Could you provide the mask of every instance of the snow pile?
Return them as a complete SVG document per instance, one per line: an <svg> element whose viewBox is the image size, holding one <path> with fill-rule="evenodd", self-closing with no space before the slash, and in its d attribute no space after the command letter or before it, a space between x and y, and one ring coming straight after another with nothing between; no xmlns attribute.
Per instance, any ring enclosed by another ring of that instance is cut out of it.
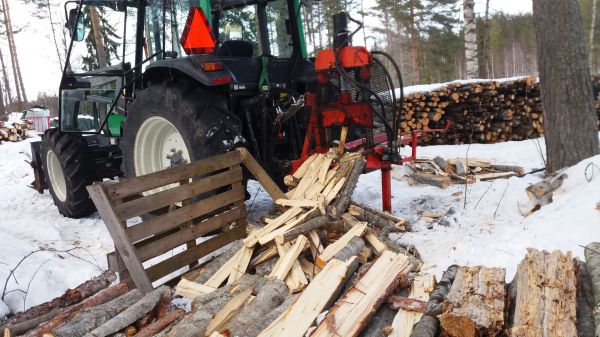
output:
<svg viewBox="0 0 600 337"><path fill-rule="evenodd" d="M8 307L4 302L0 300L0 320L4 319L9 313L10 312Z"/></svg>
<svg viewBox="0 0 600 337"><path fill-rule="evenodd" d="M410 94L417 93L429 92L441 89L446 87L449 85L458 83L463 84L473 83L490 82L497 82L501 83L506 82L510 82L527 78L527 76L518 76L514 77L495 79L480 79L458 80L450 82L417 85L404 87L404 95L406 96ZM400 96L400 89L398 88L395 92L396 96Z"/></svg>

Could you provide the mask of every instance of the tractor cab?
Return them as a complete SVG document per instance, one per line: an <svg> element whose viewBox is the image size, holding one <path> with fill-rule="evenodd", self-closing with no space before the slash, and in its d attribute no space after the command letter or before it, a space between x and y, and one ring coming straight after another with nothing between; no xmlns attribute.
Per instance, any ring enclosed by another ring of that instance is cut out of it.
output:
<svg viewBox="0 0 600 337"><path fill-rule="evenodd" d="M135 92L146 87L150 82L159 81L168 76L187 77L201 85L227 91L233 105L239 104L238 98L269 90L273 87L301 92L313 67L307 59L299 0L254 1L232 0L80 0L65 3L66 26L71 34L72 39L60 87L59 129L63 132L85 134L99 134L118 138L121 134L121 124L128 114L127 103L135 99Z"/></svg>

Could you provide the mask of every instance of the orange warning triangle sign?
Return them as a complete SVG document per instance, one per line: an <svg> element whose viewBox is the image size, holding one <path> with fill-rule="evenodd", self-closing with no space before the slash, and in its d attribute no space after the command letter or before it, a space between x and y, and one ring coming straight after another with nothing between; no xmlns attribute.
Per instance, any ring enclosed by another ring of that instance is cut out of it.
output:
<svg viewBox="0 0 600 337"><path fill-rule="evenodd" d="M214 50L216 42L205 14L201 8L195 7L191 7L188 16L180 42L187 55L193 54L212 53Z"/></svg>

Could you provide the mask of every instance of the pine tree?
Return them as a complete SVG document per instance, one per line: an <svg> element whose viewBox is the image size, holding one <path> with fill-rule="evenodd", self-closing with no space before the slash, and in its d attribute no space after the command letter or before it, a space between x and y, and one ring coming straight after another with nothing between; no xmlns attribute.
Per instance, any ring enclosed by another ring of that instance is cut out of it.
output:
<svg viewBox="0 0 600 337"><path fill-rule="evenodd" d="M86 48L88 52L87 56L83 57L84 70L91 71L111 65L111 56L119 60L119 55L120 37L116 31L106 19L106 13L104 8L89 5L84 8L83 15L84 25L92 29L85 39Z"/></svg>
<svg viewBox="0 0 600 337"><path fill-rule="evenodd" d="M27 99L22 78L14 37L15 32L13 29L10 15L10 11L8 1L2 0L2 10L4 19L3 23L6 31L9 48L10 57L13 70L14 79L15 85L17 92L17 96L19 107L17 108L21 109L23 103L27 101Z"/></svg>
<svg viewBox="0 0 600 337"><path fill-rule="evenodd" d="M4 88L6 92L6 102L5 104L7 108L11 106L12 104L12 96L10 84L3 55L1 48L0 50L0 65L2 73L2 76L4 84Z"/></svg>

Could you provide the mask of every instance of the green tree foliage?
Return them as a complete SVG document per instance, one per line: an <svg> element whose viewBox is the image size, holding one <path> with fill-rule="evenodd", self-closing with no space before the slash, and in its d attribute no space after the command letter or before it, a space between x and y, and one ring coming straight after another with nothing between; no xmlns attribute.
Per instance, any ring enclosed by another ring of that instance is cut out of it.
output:
<svg viewBox="0 0 600 337"><path fill-rule="evenodd" d="M102 7L97 7L98 12L100 19L100 32L102 36L105 48L108 55L107 61L109 66L112 65L111 60L112 58L119 60L119 50L121 38L117 33L115 29L108 20L106 10ZM89 71L99 69L97 48L93 33L91 30L92 25L91 23L90 10L89 6L85 6L83 11L84 19L84 26L88 29L88 33L85 39L85 43L87 50L87 55L82 58L83 66L83 70Z"/></svg>

